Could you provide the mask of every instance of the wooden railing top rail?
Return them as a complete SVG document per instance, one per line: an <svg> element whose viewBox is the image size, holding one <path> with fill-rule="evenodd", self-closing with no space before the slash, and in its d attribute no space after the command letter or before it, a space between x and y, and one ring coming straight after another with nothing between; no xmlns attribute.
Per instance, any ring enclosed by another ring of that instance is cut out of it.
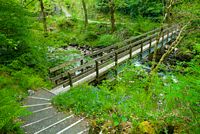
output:
<svg viewBox="0 0 200 134"><path fill-rule="evenodd" d="M128 45L122 46L122 47L108 53L94 60L92 60L89 62L72 69L71 69L56 76L52 78L53 82L55 79L55 81L61 78L68 76L69 72L70 74L74 74L73 78L80 77L86 73L88 72L86 71L90 71L92 70L90 69L95 67L95 65L96 61L100 63L99 65L102 66L102 64L108 64L100 61L110 61L111 59L114 60L114 56L117 54L115 53L123 55L123 51L125 55L129 49L132 48L132 49L136 48L138 49L139 44L145 43L151 39L153 39L155 42L155 37L158 35L157 30L157 29L152 31L151 31L143 35L138 36L137 38L140 37L145 37L135 41L137 42L129 43ZM62 68L67 64L71 64L79 61L83 59L81 58L79 59L77 59L69 63L64 63L56 67L53 68L52 67L50 72L55 72L53 71L58 70ZM178 27L174 26L173 26L168 28L167 28L163 30L163 35L166 32L170 32L171 29L174 33L174 29ZM81 73L77 75L76 74L77 71L80 71L81 69ZM143 36L145 35L150 35L148 36ZM112 46L111 46L108 48L112 48ZM130 40L127 41L130 42ZM95 69L92 69L93 70Z"/></svg>
<svg viewBox="0 0 200 134"><path fill-rule="evenodd" d="M89 55L86 56L91 57L101 54L103 52L109 51L109 50L113 49L117 49L121 47L123 47L124 44L130 43L136 40L136 39L140 39L141 38L152 34L158 32L160 28L156 28L158 29L155 29L146 33L136 36L130 37L130 38L123 41L119 43L117 43L113 45L103 48L100 50ZM61 69L71 64L73 64L77 62L79 62L85 58L83 57L70 61L68 61L64 63L49 69L50 74L51 73ZM164 26L164 28L168 27L166 26L168 25Z"/></svg>
<svg viewBox="0 0 200 134"><path fill-rule="evenodd" d="M51 73L63 68L67 66L75 63L84 59L83 58L82 56L81 58L75 59L71 61L68 61L55 67L49 69L50 74Z"/></svg>
<svg viewBox="0 0 200 134"><path fill-rule="evenodd" d="M100 57L87 63L85 63L82 65L73 69L72 69L67 72L73 73L79 70L86 68L88 66L94 65L95 64L95 60L100 61L105 59L111 56L114 56L115 53L120 53L127 49L129 49L131 47L137 46L139 44L143 42L147 41L151 38L155 38L157 35L157 33L154 33L154 34L141 39L135 42L122 47L110 53ZM165 31L172 29L170 28L174 28L172 27L166 29L162 31L165 32L167 32Z"/></svg>

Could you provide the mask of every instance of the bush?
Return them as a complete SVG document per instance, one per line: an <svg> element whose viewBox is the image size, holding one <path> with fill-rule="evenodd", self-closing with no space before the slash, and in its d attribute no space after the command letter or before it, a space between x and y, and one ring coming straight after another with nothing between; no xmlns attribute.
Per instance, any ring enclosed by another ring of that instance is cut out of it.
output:
<svg viewBox="0 0 200 134"><path fill-rule="evenodd" d="M143 69L135 67L131 65L126 66L113 84L109 81L105 82L97 88L98 87L86 86L84 85L74 88L70 91L62 94L54 98L53 103L63 110L71 110L78 114L83 114L90 118L96 120L91 122L92 127L102 129L104 133L114 131L119 133L126 129L127 124L132 129L132 133L137 133L146 131L145 127L150 128L152 132L161 133L168 131L173 131L177 133L182 133L186 132L193 133L197 133L199 130L198 126L199 122L199 98L200 93L198 88L200 87L200 80L197 78L200 74L200 69L198 59L191 61L185 71L184 75L177 73L167 73L164 78L156 76L152 82L152 89L148 93L144 90L148 82L148 74ZM130 126L130 121L132 125Z"/></svg>
<svg viewBox="0 0 200 134"><path fill-rule="evenodd" d="M18 117L24 116L28 114L28 113L24 108L20 107L19 103L17 102L20 97L18 93L14 90L5 88L0 90L0 109L0 132L3 133L14 133L19 134L17 133L22 133L21 129L20 131L20 121L19 123Z"/></svg>
<svg viewBox="0 0 200 134"><path fill-rule="evenodd" d="M117 42L119 42L119 40L115 35L105 34L103 36L102 34L96 42L96 46L102 46L103 47L115 44Z"/></svg>

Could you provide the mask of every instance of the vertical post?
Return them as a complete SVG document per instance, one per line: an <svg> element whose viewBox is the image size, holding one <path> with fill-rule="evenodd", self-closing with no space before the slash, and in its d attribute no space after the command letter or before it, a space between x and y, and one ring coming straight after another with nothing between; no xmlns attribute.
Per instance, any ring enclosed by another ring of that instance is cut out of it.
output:
<svg viewBox="0 0 200 134"><path fill-rule="evenodd" d="M130 59L132 59L132 49L131 45L129 49L130 51L129 50L130 55Z"/></svg>
<svg viewBox="0 0 200 134"><path fill-rule="evenodd" d="M83 65L83 58L80 62L81 65ZM82 74L83 72L83 67L81 70Z"/></svg>
<svg viewBox="0 0 200 134"><path fill-rule="evenodd" d="M142 59L143 49L143 45L144 41L142 41L141 46L140 59L141 61Z"/></svg>
<svg viewBox="0 0 200 134"><path fill-rule="evenodd" d="M116 66L115 71L116 77L118 74L117 70L118 60L118 54L119 53L115 52L115 68Z"/></svg>
<svg viewBox="0 0 200 134"><path fill-rule="evenodd" d="M99 81L99 64L97 60L95 60L96 66L96 80L98 84Z"/></svg>
<svg viewBox="0 0 200 134"><path fill-rule="evenodd" d="M73 84L71 74L72 73L68 72L69 82L70 87L73 87Z"/></svg>
<svg viewBox="0 0 200 134"><path fill-rule="evenodd" d="M115 66L119 65L118 64L118 54L119 53L115 52Z"/></svg>
<svg viewBox="0 0 200 134"><path fill-rule="evenodd" d="M149 55L151 52L152 40L152 36L150 36L149 49Z"/></svg>

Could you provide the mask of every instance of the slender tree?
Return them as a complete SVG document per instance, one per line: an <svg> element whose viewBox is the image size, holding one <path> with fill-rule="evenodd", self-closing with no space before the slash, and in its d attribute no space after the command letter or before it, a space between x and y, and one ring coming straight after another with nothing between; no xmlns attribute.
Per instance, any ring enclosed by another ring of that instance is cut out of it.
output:
<svg viewBox="0 0 200 134"><path fill-rule="evenodd" d="M47 34L47 28L46 15L44 7L43 0L38 0L40 1L40 5L42 14L43 25L44 29L44 33Z"/></svg>
<svg viewBox="0 0 200 134"><path fill-rule="evenodd" d="M87 9L86 5L85 0L82 0L83 10L84 10L85 22L85 29L87 27L88 23L88 18Z"/></svg>
<svg viewBox="0 0 200 134"><path fill-rule="evenodd" d="M114 0L109 0L110 4L109 2L110 7L110 11L111 19L110 17L111 25L111 32L114 32L115 30L115 4Z"/></svg>
<svg viewBox="0 0 200 134"><path fill-rule="evenodd" d="M152 71L155 67L156 65L157 48L158 48L159 41L162 35L163 31L164 24L168 16L171 9L172 5L174 2L174 0L170 0L169 4L170 5L166 7L166 14L165 12L163 20L161 24L160 30L156 39L156 43L154 47L153 59L152 60L153 64L151 68Z"/></svg>

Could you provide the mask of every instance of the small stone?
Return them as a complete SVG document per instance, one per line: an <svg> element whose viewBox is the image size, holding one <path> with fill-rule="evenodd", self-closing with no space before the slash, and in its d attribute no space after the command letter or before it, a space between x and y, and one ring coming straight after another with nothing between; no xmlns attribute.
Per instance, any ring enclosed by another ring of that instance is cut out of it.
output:
<svg viewBox="0 0 200 134"><path fill-rule="evenodd" d="M35 93L35 91L34 91L30 89L29 91L28 89L28 92L29 96L33 96Z"/></svg>

